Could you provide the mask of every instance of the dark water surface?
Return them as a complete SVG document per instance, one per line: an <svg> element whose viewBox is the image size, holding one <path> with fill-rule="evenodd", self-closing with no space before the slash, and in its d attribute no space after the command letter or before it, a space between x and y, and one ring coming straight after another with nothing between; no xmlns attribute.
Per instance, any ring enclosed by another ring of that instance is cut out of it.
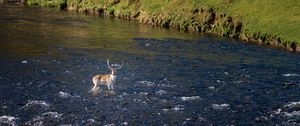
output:
<svg viewBox="0 0 300 126"><path fill-rule="evenodd" d="M96 17L44 8L31 8L19 6L0 5L0 125L276 125L300 125L300 56L286 52L254 45L245 44L236 40L190 33L185 33L138 24L136 22L106 17ZM115 88L115 96L107 92L107 87L103 86L100 94L95 96L89 91L92 87L92 77L97 74L110 72L106 64L107 57L115 64L120 64L123 59L125 67L119 71Z"/></svg>

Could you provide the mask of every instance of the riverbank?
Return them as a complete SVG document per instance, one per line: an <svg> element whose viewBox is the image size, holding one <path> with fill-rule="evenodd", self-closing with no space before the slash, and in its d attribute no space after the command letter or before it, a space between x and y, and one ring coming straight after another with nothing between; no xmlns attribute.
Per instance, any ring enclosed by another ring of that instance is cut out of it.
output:
<svg viewBox="0 0 300 126"><path fill-rule="evenodd" d="M263 1L255 0L248 1L228 0L187 0L183 1L179 0L161 0L157 1L147 0L70 0L27 0L26 4L30 6L36 6L53 7L71 11L75 11L98 15L106 15L133 20L137 20L142 23L161 26L167 28L172 28L185 31L209 33L236 38L250 42L277 48L281 48L295 52L300 52L300 14L298 10L300 9L300 3L296 0L281 1L279 0L267 0Z"/></svg>

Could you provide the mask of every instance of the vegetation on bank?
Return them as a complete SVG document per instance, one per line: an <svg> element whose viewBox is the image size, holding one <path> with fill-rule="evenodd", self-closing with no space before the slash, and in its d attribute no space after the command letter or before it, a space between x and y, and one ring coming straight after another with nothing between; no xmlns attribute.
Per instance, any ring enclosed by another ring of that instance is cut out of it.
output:
<svg viewBox="0 0 300 126"><path fill-rule="evenodd" d="M293 51L300 52L300 2L297 0L262 0L264 1L258 0L27 0L27 4L30 5L53 7L87 13L101 15L109 15L129 19L133 19L147 24L158 25L168 28L173 28L188 31L192 31L209 33L238 38L251 42L283 48Z"/></svg>

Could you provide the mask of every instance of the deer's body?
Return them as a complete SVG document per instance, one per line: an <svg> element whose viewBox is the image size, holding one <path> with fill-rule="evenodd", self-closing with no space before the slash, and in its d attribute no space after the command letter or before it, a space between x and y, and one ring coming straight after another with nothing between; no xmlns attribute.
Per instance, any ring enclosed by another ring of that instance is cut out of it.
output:
<svg viewBox="0 0 300 126"><path fill-rule="evenodd" d="M92 90L96 90L96 88L100 85L106 85L110 91L112 89L113 91L113 87L116 80L116 75L108 74L100 74L93 77L93 82L94 86Z"/></svg>
<svg viewBox="0 0 300 126"><path fill-rule="evenodd" d="M109 60L107 60L107 62L108 66L111 71L111 74L103 74L95 75L92 80L94 85L92 89L92 90L96 91L94 90L98 90L99 85L106 85L108 88L108 90L113 90L113 87L116 80L117 74L116 76L116 71L117 69L121 69L123 67L123 63L122 61L122 65L117 68L114 68L109 65Z"/></svg>

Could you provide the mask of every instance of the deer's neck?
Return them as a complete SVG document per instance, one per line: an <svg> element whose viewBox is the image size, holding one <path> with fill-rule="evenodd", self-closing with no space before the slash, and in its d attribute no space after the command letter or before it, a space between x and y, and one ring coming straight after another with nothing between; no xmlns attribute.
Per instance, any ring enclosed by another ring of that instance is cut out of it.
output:
<svg viewBox="0 0 300 126"><path fill-rule="evenodd" d="M112 71L111 75L110 76L110 77L113 81L116 77L116 75L115 71Z"/></svg>
<svg viewBox="0 0 300 126"><path fill-rule="evenodd" d="M110 77L111 82L114 83L116 79L116 75L111 74Z"/></svg>
<svg viewBox="0 0 300 126"><path fill-rule="evenodd" d="M116 74L115 70L112 70L111 73L111 75L116 75Z"/></svg>
<svg viewBox="0 0 300 126"><path fill-rule="evenodd" d="M113 83L114 83L116 79L116 75L117 76L115 71L113 69L110 75L110 79L112 82Z"/></svg>
<svg viewBox="0 0 300 126"><path fill-rule="evenodd" d="M112 77L116 77L118 75L114 74L110 74L111 79Z"/></svg>

